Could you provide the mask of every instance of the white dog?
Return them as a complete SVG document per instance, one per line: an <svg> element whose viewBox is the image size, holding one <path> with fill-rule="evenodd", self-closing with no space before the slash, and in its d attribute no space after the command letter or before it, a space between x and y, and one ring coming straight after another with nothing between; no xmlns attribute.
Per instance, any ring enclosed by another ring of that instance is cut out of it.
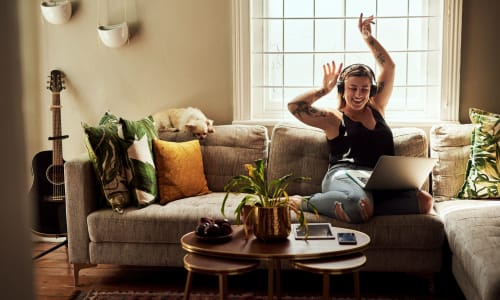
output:
<svg viewBox="0 0 500 300"><path fill-rule="evenodd" d="M199 108L188 107L186 108L173 108L158 112L152 115L158 130L165 130L173 132L176 131L190 131L195 136L200 139L204 139L209 133L214 133L213 120L207 118Z"/></svg>

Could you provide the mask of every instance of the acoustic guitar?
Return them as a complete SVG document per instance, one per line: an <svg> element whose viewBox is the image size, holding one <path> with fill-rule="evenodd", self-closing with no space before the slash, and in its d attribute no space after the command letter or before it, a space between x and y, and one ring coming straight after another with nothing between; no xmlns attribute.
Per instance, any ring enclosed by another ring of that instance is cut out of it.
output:
<svg viewBox="0 0 500 300"><path fill-rule="evenodd" d="M53 134L49 139L53 144L53 151L42 151L36 154L32 161L33 183L29 193L31 199L35 205L33 231L41 235L66 235L65 195L64 176L64 162L62 152L62 140L69 137L61 134L61 116L60 93L64 89L63 80L64 74L58 70L52 70L50 74L50 80L47 87L52 93L52 102L50 109L52 112L53 130Z"/></svg>

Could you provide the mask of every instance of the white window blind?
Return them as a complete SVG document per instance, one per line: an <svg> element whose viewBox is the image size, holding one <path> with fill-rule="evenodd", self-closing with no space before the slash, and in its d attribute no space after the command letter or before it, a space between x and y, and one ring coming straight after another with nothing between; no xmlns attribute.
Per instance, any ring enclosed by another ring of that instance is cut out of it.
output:
<svg viewBox="0 0 500 300"><path fill-rule="evenodd" d="M458 117L458 97L461 8L461 1L441 0L239 0L233 3L235 83L234 121L259 121L268 122L292 119L287 109L287 103L295 96L307 90L322 86L322 65L329 61L343 62L345 66L354 63L365 63L377 71L375 60L362 39L357 26L359 15L362 11L365 16L374 15L376 24L372 26L372 33L389 52L396 64L396 75L394 91L386 111L386 118L391 122L415 122L456 121ZM337 107L336 90L319 101L316 105Z"/></svg>

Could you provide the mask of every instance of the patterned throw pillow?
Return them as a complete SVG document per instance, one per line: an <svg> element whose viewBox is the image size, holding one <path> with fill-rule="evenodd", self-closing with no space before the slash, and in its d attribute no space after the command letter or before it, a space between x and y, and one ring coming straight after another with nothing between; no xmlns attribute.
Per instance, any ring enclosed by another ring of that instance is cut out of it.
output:
<svg viewBox="0 0 500 300"><path fill-rule="evenodd" d="M143 207L155 202L158 192L157 187L156 172L153 155L152 144L152 140L157 139L157 132L155 128L153 119L150 115L149 117L136 121L131 121L121 118L119 122L122 132L120 136L122 147L126 160L127 165L131 172L128 177L133 199L135 200L138 206Z"/></svg>
<svg viewBox="0 0 500 300"><path fill-rule="evenodd" d="M187 141L178 143L158 140L153 141L159 188L160 203L163 204L182 198L206 194L211 192L208 188L204 170L203 162L200 144L198 140Z"/></svg>
<svg viewBox="0 0 500 300"><path fill-rule="evenodd" d="M471 155L467 165L465 181L457 196L459 198L482 199L487 199L500 198L500 165L498 156L500 152L500 115L474 108L470 108L469 114L474 127L471 139Z"/></svg>
<svg viewBox="0 0 500 300"><path fill-rule="evenodd" d="M85 123L81 123L85 134L85 143L89 156L101 185L105 198L114 211L122 213L124 208L130 204L130 197L127 182L126 168L123 157L118 136L118 129L116 125L119 119L110 113L106 113L99 122L99 126L93 127Z"/></svg>

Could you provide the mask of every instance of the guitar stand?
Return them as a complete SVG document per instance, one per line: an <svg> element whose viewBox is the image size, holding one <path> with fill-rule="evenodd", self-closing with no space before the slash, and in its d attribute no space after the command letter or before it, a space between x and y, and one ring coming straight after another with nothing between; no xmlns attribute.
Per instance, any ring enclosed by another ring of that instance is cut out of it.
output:
<svg viewBox="0 0 500 300"><path fill-rule="evenodd" d="M68 242L67 237L63 241L52 247L46 250L34 257L33 256L33 260L37 260L37 259L42 257L51 252L63 246L67 246Z"/></svg>

